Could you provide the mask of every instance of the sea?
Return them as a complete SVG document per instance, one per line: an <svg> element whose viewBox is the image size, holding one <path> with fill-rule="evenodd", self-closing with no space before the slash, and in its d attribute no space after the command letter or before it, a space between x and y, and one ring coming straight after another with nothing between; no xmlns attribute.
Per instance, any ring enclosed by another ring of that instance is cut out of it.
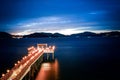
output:
<svg viewBox="0 0 120 80"><path fill-rule="evenodd" d="M37 44L47 43L48 45L52 45L56 46L55 53L55 60L54 62L50 62L42 63L40 69L40 70L37 75L35 80L110 80L108 79L116 80L120 80L120 38L114 37L85 37L79 38L60 37L56 38L31 38L11 39L0 39L0 74L5 73L7 69L11 69L17 61L22 59L22 57L28 54L27 49L28 47L33 46L37 47Z"/></svg>

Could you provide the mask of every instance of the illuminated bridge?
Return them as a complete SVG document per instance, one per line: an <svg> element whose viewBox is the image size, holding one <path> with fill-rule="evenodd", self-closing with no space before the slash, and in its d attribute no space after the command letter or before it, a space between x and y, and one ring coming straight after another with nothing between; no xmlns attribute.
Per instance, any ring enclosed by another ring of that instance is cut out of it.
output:
<svg viewBox="0 0 120 80"><path fill-rule="evenodd" d="M35 72L38 71L39 71L39 67L40 67L42 60L43 62L44 54L46 54L46 59L49 59L50 57L50 53L52 53L52 59L54 59L54 54L55 46L47 46L47 44L37 44L37 48L36 48L33 46L28 48L28 55L23 57L20 61L17 61L17 63L15 63L13 68L11 70L7 70L7 73L6 74L2 74L2 78L1 76L0 80L33 80L35 77Z"/></svg>

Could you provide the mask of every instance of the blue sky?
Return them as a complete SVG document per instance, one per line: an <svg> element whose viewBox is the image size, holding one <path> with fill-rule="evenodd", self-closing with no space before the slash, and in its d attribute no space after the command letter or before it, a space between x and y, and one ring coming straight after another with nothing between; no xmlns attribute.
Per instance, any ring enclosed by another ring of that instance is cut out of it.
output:
<svg viewBox="0 0 120 80"><path fill-rule="evenodd" d="M25 35L23 34L28 34L36 32L49 32L53 33L57 32L65 34L70 34L82 32L86 31L101 32L115 30L120 30L120 1L118 0L0 0L0 31L3 31L8 32L14 34L20 34Z"/></svg>

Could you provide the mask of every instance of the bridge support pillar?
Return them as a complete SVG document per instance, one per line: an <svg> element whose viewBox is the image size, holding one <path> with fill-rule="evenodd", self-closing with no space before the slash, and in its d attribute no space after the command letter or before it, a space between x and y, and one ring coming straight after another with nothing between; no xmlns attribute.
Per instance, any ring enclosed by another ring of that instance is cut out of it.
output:
<svg viewBox="0 0 120 80"><path fill-rule="evenodd" d="M54 53L45 53L44 58L44 60L54 60Z"/></svg>
<svg viewBox="0 0 120 80"><path fill-rule="evenodd" d="M43 61L43 55L30 67L30 71L25 75L27 76L23 76L25 77L21 80L35 80L37 74L40 68L41 64Z"/></svg>
<svg viewBox="0 0 120 80"><path fill-rule="evenodd" d="M52 53L52 58L54 61L54 53Z"/></svg>
<svg viewBox="0 0 120 80"><path fill-rule="evenodd" d="M49 53L47 53L47 61L49 58Z"/></svg>

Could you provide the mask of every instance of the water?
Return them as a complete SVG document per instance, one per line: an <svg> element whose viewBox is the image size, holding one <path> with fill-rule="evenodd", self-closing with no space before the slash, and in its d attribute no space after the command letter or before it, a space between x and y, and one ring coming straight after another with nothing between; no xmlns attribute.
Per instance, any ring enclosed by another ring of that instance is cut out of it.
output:
<svg viewBox="0 0 120 80"><path fill-rule="evenodd" d="M57 59L56 58L54 62L46 62L42 63L41 68L40 66L40 71L39 71L37 76L35 80L59 80L59 63Z"/></svg>
<svg viewBox="0 0 120 80"><path fill-rule="evenodd" d="M47 70L51 72L47 72L43 75L47 74L45 75L50 77L45 79L48 80L104 80L109 78L120 79L119 76L120 68L119 70L120 60L120 38L102 38L99 37L95 38L41 38L35 39L37 38L25 39L16 39L4 40L0 40L0 55L1 53L0 60L0 73L4 72L5 73L7 68L8 69L9 69L14 66L14 63L18 61L17 60L21 59L21 57L27 54L27 48L34 45L35 47L37 43L47 43L50 45L54 45L56 46L55 55L55 59L57 60L57 64L59 65L57 69L57 73L56 73L54 69L56 67L52 66L56 63L48 63L51 65L51 69L53 70ZM58 78L55 78L51 77L48 75L46 75L53 72L53 75L51 75L52 76L57 74L57 77ZM38 74L39 76L42 72L40 71L44 70L45 66L41 67L39 72ZM35 79L37 80L37 78Z"/></svg>

